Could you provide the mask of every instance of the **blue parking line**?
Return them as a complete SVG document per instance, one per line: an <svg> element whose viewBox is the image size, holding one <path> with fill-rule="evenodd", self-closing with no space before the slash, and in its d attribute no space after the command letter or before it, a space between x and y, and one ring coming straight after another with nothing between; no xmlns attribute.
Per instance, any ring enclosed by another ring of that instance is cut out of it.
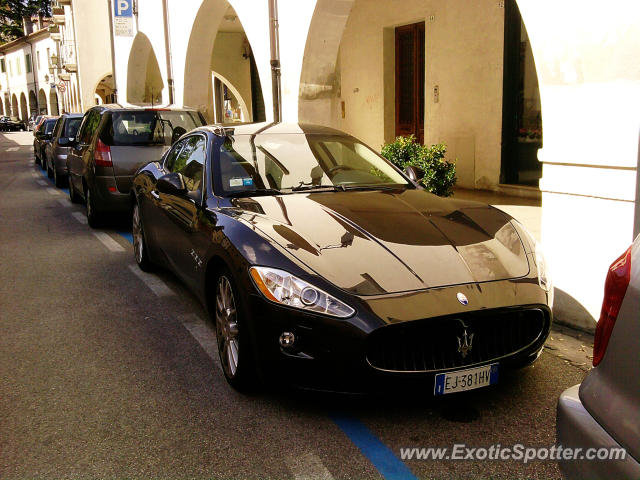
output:
<svg viewBox="0 0 640 480"><path fill-rule="evenodd" d="M123 231L117 231L118 234L124 238L131 244L133 244L133 238L132 233Z"/></svg>
<svg viewBox="0 0 640 480"><path fill-rule="evenodd" d="M53 179L49 178L47 172L38 166L37 165L38 170L44 178L50 182L50 183L55 185L55 183ZM60 188L58 189L64 192L68 195L69 194L69 190L66 188Z"/></svg>
<svg viewBox="0 0 640 480"><path fill-rule="evenodd" d="M338 426L360 450L386 480L417 480L417 478L405 464L383 443L374 435L370 431L363 423L356 419L350 417L339 415L332 415L331 418Z"/></svg>

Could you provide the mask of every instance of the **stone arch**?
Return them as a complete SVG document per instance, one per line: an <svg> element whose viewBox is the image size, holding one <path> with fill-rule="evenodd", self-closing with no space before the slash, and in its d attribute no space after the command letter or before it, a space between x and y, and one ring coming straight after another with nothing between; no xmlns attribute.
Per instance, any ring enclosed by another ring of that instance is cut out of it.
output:
<svg viewBox="0 0 640 480"><path fill-rule="evenodd" d="M0 101L0 116L4 116L4 106L3 102Z"/></svg>
<svg viewBox="0 0 640 480"><path fill-rule="evenodd" d="M8 94L5 94L4 101L4 105L5 115L10 116L11 114L11 103Z"/></svg>
<svg viewBox="0 0 640 480"><path fill-rule="evenodd" d="M35 113L40 113L39 110L38 101L36 95L36 94L33 90L29 90L28 103L28 110L30 114Z"/></svg>
<svg viewBox="0 0 640 480"><path fill-rule="evenodd" d="M162 103L162 93L164 88L164 84L155 52L149 39L143 32L138 32L133 42L130 53L128 62L127 79L127 102L133 104L141 105L150 104L158 104Z"/></svg>
<svg viewBox="0 0 640 480"><path fill-rule="evenodd" d="M11 112L12 116L14 116L18 117L19 115L19 106L17 97L14 93L12 96L11 107Z"/></svg>
<svg viewBox="0 0 640 480"><path fill-rule="evenodd" d="M49 97L49 111L51 115L59 115L58 96L56 88L51 88L51 89Z"/></svg>
<svg viewBox="0 0 640 480"><path fill-rule="evenodd" d="M20 95L20 119L24 121L28 120L29 114L28 105L27 101L27 97L25 95L23 91Z"/></svg>
<svg viewBox="0 0 640 480"><path fill-rule="evenodd" d="M107 73L98 78L101 78L96 84L93 89L95 98L100 103L113 103L113 98L115 87L113 80L113 76L111 72Z"/></svg>
<svg viewBox="0 0 640 480"><path fill-rule="evenodd" d="M216 71L216 76L225 78L227 86L232 86L244 103L247 121L264 121L266 116L265 103L270 103L270 92L264 87L270 87L270 83L265 80L264 70L260 69L255 59L251 39L252 35L258 35L253 31L245 31L244 24L241 19L244 11L237 13L233 6L242 2L228 2L224 0L204 0L201 5L194 20L186 52L184 76L184 85L183 104L198 108L210 122L214 120L214 90L212 86L212 72ZM260 59L269 50L263 51L265 46L260 44ZM252 11L245 6L246 13Z"/></svg>
<svg viewBox="0 0 640 480"><path fill-rule="evenodd" d="M40 89L38 93L38 103L39 111L38 113L50 114L50 115L54 114L48 109L48 104L46 96L44 89Z"/></svg>
<svg viewBox="0 0 640 480"><path fill-rule="evenodd" d="M335 96L338 88L336 74L336 67L340 45L350 13L356 0L318 0L316 5L307 36L301 73L298 112L300 121L310 121L320 123L329 123L332 100ZM313 107L309 104L313 101Z"/></svg>

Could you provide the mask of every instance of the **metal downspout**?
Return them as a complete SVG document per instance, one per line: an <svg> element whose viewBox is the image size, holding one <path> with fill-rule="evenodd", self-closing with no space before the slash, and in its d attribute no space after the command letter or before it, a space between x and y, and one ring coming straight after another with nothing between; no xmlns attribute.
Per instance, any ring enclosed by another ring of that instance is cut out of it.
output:
<svg viewBox="0 0 640 480"><path fill-rule="evenodd" d="M118 104L118 94L116 78L115 46L113 26L113 16L114 12L112 0L108 0L109 16L110 40L111 52L112 74L113 81L114 87L113 95L114 103Z"/></svg>
<svg viewBox="0 0 640 480"><path fill-rule="evenodd" d="M163 14L164 26L165 48L166 67L167 71L167 77L169 100L169 104L174 105L174 83L172 67L172 59L170 39L169 18L168 0L163 0Z"/></svg>
<svg viewBox="0 0 640 480"><path fill-rule="evenodd" d="M281 89L281 70L279 50L279 30L278 17L277 0L268 0L269 4L269 22L270 42L272 82L273 111L274 119L274 123L282 122L282 116L281 112L282 108Z"/></svg>

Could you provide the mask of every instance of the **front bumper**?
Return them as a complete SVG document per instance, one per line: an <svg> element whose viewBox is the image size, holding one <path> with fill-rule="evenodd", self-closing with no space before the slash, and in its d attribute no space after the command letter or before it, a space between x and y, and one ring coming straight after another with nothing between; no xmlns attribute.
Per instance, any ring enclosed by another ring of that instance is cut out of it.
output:
<svg viewBox="0 0 640 480"><path fill-rule="evenodd" d="M557 406L557 444L565 448L582 448L582 453L586 453L588 449L613 448L622 448L585 408L579 397L579 384L564 391L559 398ZM604 479L640 479L640 464L628 452L624 460L564 460L559 462L560 469L566 479L588 479L593 480Z"/></svg>
<svg viewBox="0 0 640 480"><path fill-rule="evenodd" d="M518 368L529 364L537 359L549 334L552 315L545 305L537 305L480 310L475 313L482 313L482 321L491 322L490 311L504 315L509 309L514 315L525 310L542 312L543 322L534 341L528 342L511 354L481 357L482 348L490 346L476 343L476 350L464 360L458 358L448 363L424 366L425 362L402 368L388 369L376 364L372 350L373 339L379 339L382 333L393 330L393 341L398 327L409 326L425 333L425 344L432 342L428 337L430 324L474 316L473 311L458 315L449 315L398 322L394 325L365 308L360 308L354 317L346 319L340 319L317 315L273 304L258 294L251 294L247 303L250 312L253 348L257 352L259 372L267 382L291 384L306 388L347 392L372 392L389 388L400 389L424 390L433 394L435 376L440 373L476 367L498 362L501 368ZM282 348L278 341L282 332L292 332L297 340L293 348ZM459 357L456 335L447 339L452 355ZM415 348L415 339L405 348Z"/></svg>

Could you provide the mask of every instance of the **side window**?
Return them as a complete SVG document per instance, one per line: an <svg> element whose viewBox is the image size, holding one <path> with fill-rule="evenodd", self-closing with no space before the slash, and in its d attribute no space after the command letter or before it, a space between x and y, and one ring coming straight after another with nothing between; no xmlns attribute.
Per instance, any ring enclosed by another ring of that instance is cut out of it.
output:
<svg viewBox="0 0 640 480"><path fill-rule="evenodd" d="M200 135L194 135L186 139L185 145L174 163L173 170L182 174L186 188L192 192L197 191L202 183L206 146L206 139Z"/></svg>
<svg viewBox="0 0 640 480"><path fill-rule="evenodd" d="M60 136L60 132L61 132L64 121L63 117L60 117L56 122L53 133L53 138L56 138Z"/></svg>
<svg viewBox="0 0 640 480"><path fill-rule="evenodd" d="M100 114L96 111L91 111L86 114L81 127L80 136L80 143L84 144L88 144L93 136L100 120Z"/></svg>
<svg viewBox="0 0 640 480"><path fill-rule="evenodd" d="M171 150L168 153L165 158L164 165L164 169L168 172L174 172L174 165L178 156L180 152L187 140L185 139L175 144Z"/></svg>

